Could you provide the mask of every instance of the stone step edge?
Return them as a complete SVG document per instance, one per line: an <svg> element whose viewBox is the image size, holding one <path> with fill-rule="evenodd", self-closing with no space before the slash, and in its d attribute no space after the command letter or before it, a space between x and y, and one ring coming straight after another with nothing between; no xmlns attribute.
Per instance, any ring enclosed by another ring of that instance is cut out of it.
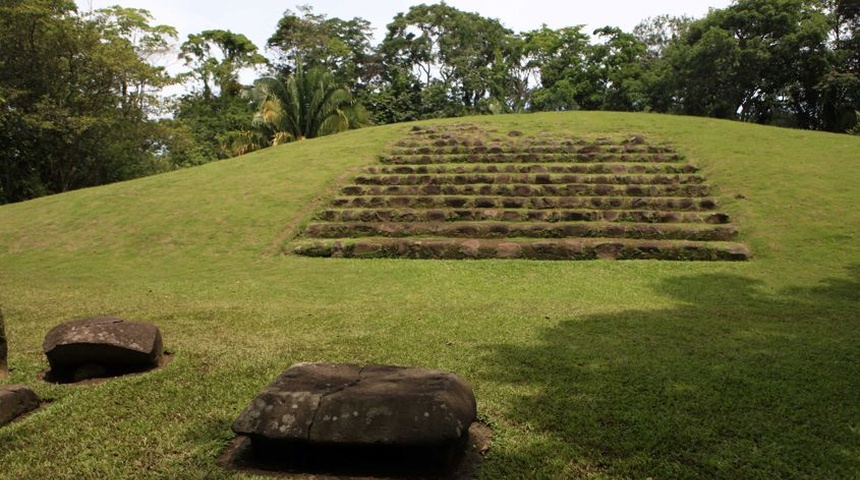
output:
<svg viewBox="0 0 860 480"><path fill-rule="evenodd" d="M645 164L660 163L672 163L681 164L685 162L684 158L676 153L669 156L661 155L632 157L621 155L607 154L596 155L592 154L584 155L579 154L563 155L513 154L488 154L475 156L463 155L451 155L441 156L435 155L395 156L379 156L380 163L384 165L427 165L461 163L476 164L559 163L571 164L602 163L641 163Z"/></svg>
<svg viewBox="0 0 860 480"><path fill-rule="evenodd" d="M543 197L665 197L680 196L702 198L711 196L711 187L707 185L622 185L598 184L512 184L412 185L346 185L339 189L339 196L416 195L473 196Z"/></svg>
<svg viewBox="0 0 860 480"><path fill-rule="evenodd" d="M468 221L536 222L591 222L669 224L683 223L690 224L709 224L713 225L730 223L729 215L722 212L685 212L665 210L601 209L568 209L564 208L546 209L513 209L489 207L479 208L429 208L425 209L413 208L327 208L314 215L314 220L330 222L445 222Z"/></svg>
<svg viewBox="0 0 860 480"><path fill-rule="evenodd" d="M536 197L429 195L371 195L369 196L337 196L329 204L331 208L476 208L478 204L493 204L496 208L513 209L528 208L537 210L563 208L586 208L599 210L610 209L642 209L656 207L663 209L679 211L712 211L719 205L714 197L692 198L684 196L672 197L604 197L600 196Z"/></svg>
<svg viewBox="0 0 860 480"><path fill-rule="evenodd" d="M598 174L508 173L504 172L494 173L464 173L442 174L438 173L418 174L362 174L354 177L353 182L358 185L453 185L476 184L554 184L613 185L701 185L707 182L705 178L697 174L631 174L627 175L611 174Z"/></svg>
<svg viewBox="0 0 860 480"><path fill-rule="evenodd" d="M719 225L695 224L662 224L587 222L559 222L555 223L537 222L463 222L418 222L404 223L382 222L321 222L309 223L300 235L304 238L345 238L378 237L401 238L419 236L431 236L451 238L482 238L487 239L510 238L614 238L666 240L717 241L732 241L740 234L737 226L731 224Z"/></svg>
<svg viewBox="0 0 860 480"><path fill-rule="evenodd" d="M679 153L673 148L653 146L593 145L582 146L566 145L514 145L510 144L504 145L464 145L460 144L440 146L426 143L415 147L393 147L383 153L394 156L425 155L476 155L489 154L493 155L506 154L568 155L610 154L619 155L646 155L675 154Z"/></svg>
<svg viewBox="0 0 860 480"><path fill-rule="evenodd" d="M568 260L668 260L691 261L746 261L752 257L747 244L731 242L652 241L596 238L571 240L506 240L415 238L396 239L378 238L334 239L326 241L303 241L288 246L294 254L313 257L346 258L471 259Z"/></svg>
<svg viewBox="0 0 860 480"><path fill-rule="evenodd" d="M468 163L464 164L457 163L426 165L375 165L364 167L361 171L366 174L386 175L397 174L433 174L508 173L545 173L562 174L566 173L589 174L694 174L700 172L701 168L689 163L685 163L680 166L670 163L656 163L644 164L640 162L585 164L569 164L532 162L528 163L505 164L501 166L494 164Z"/></svg>

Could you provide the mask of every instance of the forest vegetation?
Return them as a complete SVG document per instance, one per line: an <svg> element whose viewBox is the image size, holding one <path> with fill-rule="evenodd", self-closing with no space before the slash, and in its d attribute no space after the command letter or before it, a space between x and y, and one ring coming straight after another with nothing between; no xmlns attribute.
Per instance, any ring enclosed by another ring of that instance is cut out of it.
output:
<svg viewBox="0 0 860 480"><path fill-rule="evenodd" d="M179 40L175 27L157 24L146 9L114 7L87 12L79 11L72 0L0 0L0 204L193 166L278 144L364 126L470 115L581 110L664 113L710 117L802 129L859 134L860 101L860 0L738 0L701 18L660 16L643 20L631 33L610 25L588 33L582 25L514 32L497 20L440 3L414 6L391 19L380 42L375 42L368 20L332 18L305 5L286 10L264 46L255 45L243 34L224 29L206 30ZM157 59L178 55L186 67L183 73L171 76ZM240 73L252 69L260 75L251 85L242 84ZM178 85L185 94L164 96L164 88Z"/></svg>

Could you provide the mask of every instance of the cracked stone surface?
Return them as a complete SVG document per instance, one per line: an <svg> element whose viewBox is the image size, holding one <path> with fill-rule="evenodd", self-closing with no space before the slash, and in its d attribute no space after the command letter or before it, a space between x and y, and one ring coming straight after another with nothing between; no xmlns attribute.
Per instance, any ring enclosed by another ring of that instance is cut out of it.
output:
<svg viewBox="0 0 860 480"><path fill-rule="evenodd" d="M53 376L76 380L111 375L117 373L143 370L157 366L163 352L163 344L160 330L155 325L144 322L134 322L112 317L97 317L64 323L52 329L46 336L43 343L43 350L49 362Z"/></svg>
<svg viewBox="0 0 860 480"><path fill-rule="evenodd" d="M390 445L407 447L453 445L461 441L476 417L476 401L471 388L454 374L424 369L379 365L367 365L315 363L294 365L281 374L248 405L233 424L233 432L269 442L339 445Z"/></svg>
<svg viewBox="0 0 860 480"><path fill-rule="evenodd" d="M33 390L26 386L22 385L8 385L6 386L0 386L0 426L7 424L22 415L36 409L40 406L40 400Z"/></svg>

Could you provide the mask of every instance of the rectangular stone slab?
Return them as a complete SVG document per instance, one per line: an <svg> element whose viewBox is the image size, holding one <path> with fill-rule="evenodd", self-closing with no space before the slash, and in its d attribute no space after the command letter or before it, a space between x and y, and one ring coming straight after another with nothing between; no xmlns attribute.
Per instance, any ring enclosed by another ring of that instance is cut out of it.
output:
<svg viewBox="0 0 860 480"><path fill-rule="evenodd" d="M378 365L360 367L354 364L296 364L277 378L250 403L233 424L233 432L266 442L301 443L324 445L382 445L408 447L434 447L458 444L467 433L469 427L476 418L476 402L471 387L453 374L425 369Z"/></svg>
<svg viewBox="0 0 860 480"><path fill-rule="evenodd" d="M278 441L309 441L309 433L321 401L323 397L358 381L361 369L358 365L340 364L301 364L292 367L281 374L251 402L233 424L233 430L238 434Z"/></svg>

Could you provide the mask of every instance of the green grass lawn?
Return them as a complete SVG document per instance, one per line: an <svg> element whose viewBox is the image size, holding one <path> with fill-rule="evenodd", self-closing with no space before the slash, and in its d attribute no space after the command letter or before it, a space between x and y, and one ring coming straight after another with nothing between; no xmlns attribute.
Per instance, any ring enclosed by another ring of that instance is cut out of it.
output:
<svg viewBox="0 0 860 480"><path fill-rule="evenodd" d="M493 429L493 442L481 478L706 479L860 479L860 138L764 127L713 120L640 114L570 113L473 118L467 120L498 131L565 132L578 136L642 134L651 142L667 141L701 167L755 254L747 263L337 260L281 255L282 247L350 174L371 163L386 145L405 135L410 125L393 125L300 142L188 170L0 207L0 297L10 342L11 383L26 383L51 402L37 413L0 430L0 479L253 478L219 469L215 459L233 436L229 426L249 400L281 371L296 362L374 362L434 368L455 372L475 388L480 418ZM106 314L157 323L175 360L163 370L89 385L53 385L36 378L48 367L40 343L50 327L71 319Z"/></svg>

